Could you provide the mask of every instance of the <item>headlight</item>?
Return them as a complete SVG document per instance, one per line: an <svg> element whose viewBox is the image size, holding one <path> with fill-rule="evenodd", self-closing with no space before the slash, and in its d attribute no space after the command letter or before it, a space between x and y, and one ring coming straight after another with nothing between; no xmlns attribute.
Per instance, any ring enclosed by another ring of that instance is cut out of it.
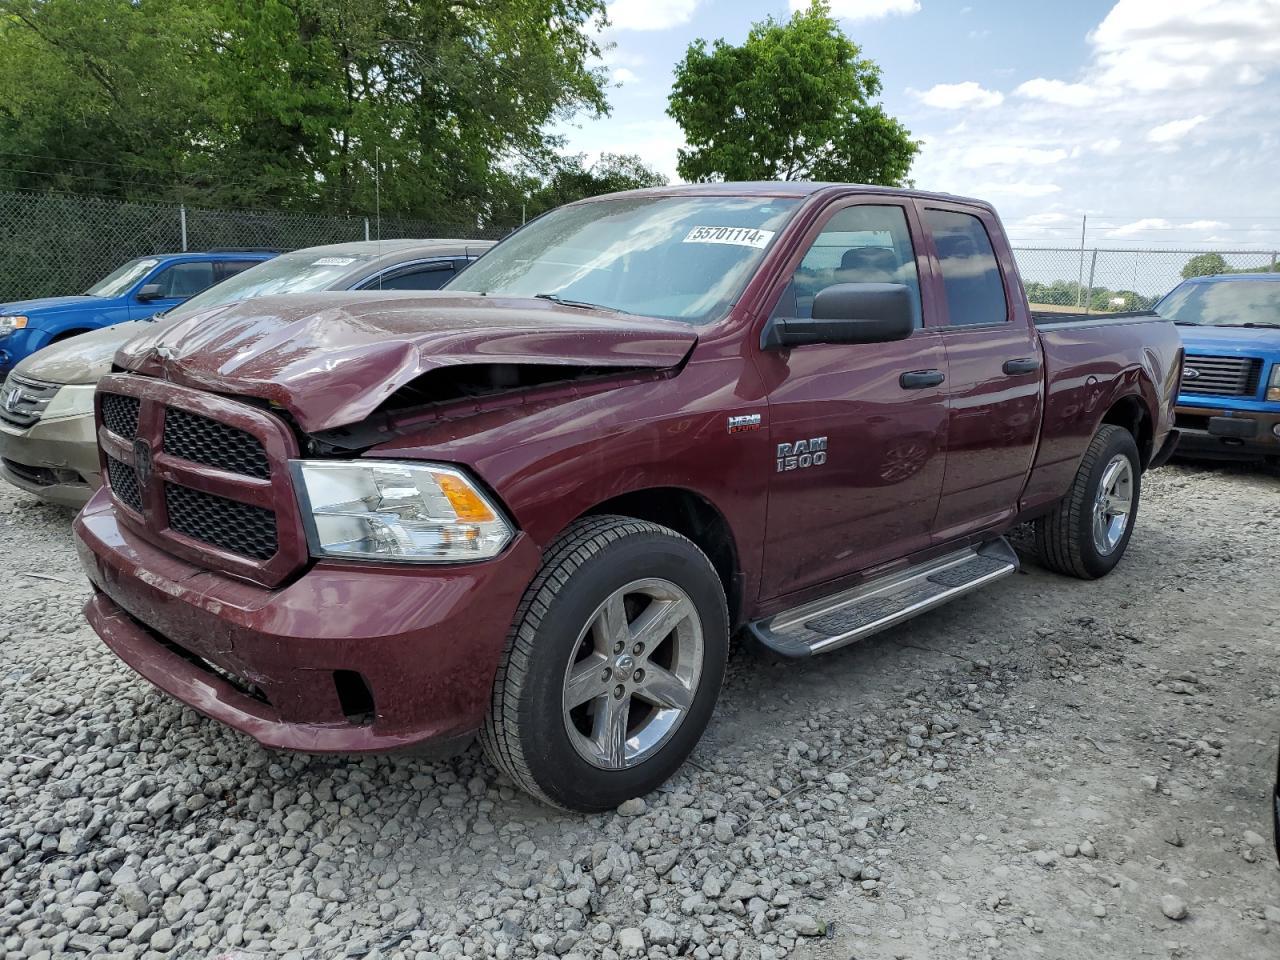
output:
<svg viewBox="0 0 1280 960"><path fill-rule="evenodd" d="M1267 401L1280 402L1280 361L1274 361L1272 367L1271 374L1266 395Z"/></svg>
<svg viewBox="0 0 1280 960"><path fill-rule="evenodd" d="M293 461L292 466L313 555L342 558L443 563L487 559L499 553L512 538L512 528L499 511L465 474L452 468L430 463L368 460L362 461Z"/></svg>
<svg viewBox="0 0 1280 960"><path fill-rule="evenodd" d="M93 414L95 385L65 385L59 388L47 405L42 415L44 420Z"/></svg>
<svg viewBox="0 0 1280 960"><path fill-rule="evenodd" d="M0 315L0 332L25 328L28 322L28 317L21 315Z"/></svg>

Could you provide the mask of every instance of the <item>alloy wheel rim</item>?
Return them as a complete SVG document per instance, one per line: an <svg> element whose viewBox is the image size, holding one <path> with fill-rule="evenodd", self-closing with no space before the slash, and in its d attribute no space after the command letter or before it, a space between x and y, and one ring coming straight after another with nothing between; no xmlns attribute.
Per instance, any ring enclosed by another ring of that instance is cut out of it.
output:
<svg viewBox="0 0 1280 960"><path fill-rule="evenodd" d="M652 756L672 737L691 709L701 673L704 655L704 636L699 618L689 595L674 583L657 577L630 582L611 593L597 608L579 634L565 670L562 697L562 711L566 731L578 755L599 769L620 770L635 766Z"/></svg>
<svg viewBox="0 0 1280 960"><path fill-rule="evenodd" d="M1100 554L1109 555L1114 552L1123 538L1129 524L1133 508L1134 476L1130 460L1121 453L1111 459L1104 470L1094 503L1092 524L1094 545Z"/></svg>

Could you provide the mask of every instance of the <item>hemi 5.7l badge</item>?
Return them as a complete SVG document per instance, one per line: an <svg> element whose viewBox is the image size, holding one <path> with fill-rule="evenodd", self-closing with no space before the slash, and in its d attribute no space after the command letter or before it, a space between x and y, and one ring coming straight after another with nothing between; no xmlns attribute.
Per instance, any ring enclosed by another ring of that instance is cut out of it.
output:
<svg viewBox="0 0 1280 960"><path fill-rule="evenodd" d="M727 430L729 434L733 434L756 431L762 428L762 414L751 414L729 416L727 420Z"/></svg>
<svg viewBox="0 0 1280 960"><path fill-rule="evenodd" d="M789 443L777 444L776 465L776 472L784 472L824 465L827 460L827 436L822 436Z"/></svg>

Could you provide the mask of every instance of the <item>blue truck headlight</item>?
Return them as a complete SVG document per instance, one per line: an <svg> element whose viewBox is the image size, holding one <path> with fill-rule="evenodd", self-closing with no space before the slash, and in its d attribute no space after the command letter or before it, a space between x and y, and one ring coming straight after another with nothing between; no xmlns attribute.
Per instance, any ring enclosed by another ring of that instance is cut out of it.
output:
<svg viewBox="0 0 1280 960"><path fill-rule="evenodd" d="M313 555L322 557L429 563L452 563L487 559L496 555L509 543L514 530L499 510L468 476L457 469L439 464L371 459L359 461L293 460L292 468Z"/></svg>
<svg viewBox="0 0 1280 960"><path fill-rule="evenodd" d="M1266 400L1274 402L1280 402L1280 360L1273 363L1268 387L1266 395Z"/></svg>

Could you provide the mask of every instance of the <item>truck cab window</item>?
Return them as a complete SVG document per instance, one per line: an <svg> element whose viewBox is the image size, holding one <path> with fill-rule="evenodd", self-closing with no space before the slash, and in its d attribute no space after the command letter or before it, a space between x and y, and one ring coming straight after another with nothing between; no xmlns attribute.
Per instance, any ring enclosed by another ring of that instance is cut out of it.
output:
<svg viewBox="0 0 1280 960"><path fill-rule="evenodd" d="M906 285L911 292L917 328L922 325L919 289L914 252L903 208L898 206L856 205L841 210L834 214L814 241L795 272L790 289L784 296L783 304L788 304L794 294L795 316L811 318L814 297L823 289L836 284L851 283L894 283Z"/></svg>
<svg viewBox="0 0 1280 960"><path fill-rule="evenodd" d="M954 326L981 325L1008 321L1008 306L1002 278L986 228L979 218L969 214L927 208L924 215L926 223L933 236L940 263L950 324Z"/></svg>

